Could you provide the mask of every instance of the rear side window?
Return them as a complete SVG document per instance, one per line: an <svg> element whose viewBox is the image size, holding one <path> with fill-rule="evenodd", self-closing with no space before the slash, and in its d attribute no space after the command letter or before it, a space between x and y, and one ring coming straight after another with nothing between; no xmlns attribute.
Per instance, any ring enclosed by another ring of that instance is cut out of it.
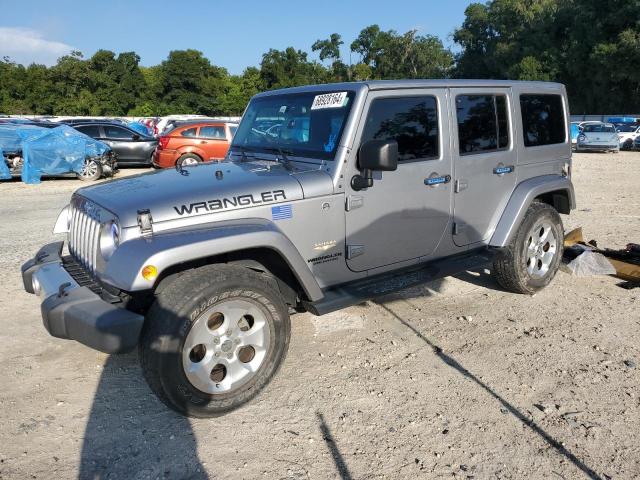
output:
<svg viewBox="0 0 640 480"><path fill-rule="evenodd" d="M115 139L132 139L133 133L123 128L116 126L106 125L102 128L104 128L106 138Z"/></svg>
<svg viewBox="0 0 640 480"><path fill-rule="evenodd" d="M77 130L86 135L93 138L100 138L100 134L99 127L95 125L85 125L87 126L82 126L76 127Z"/></svg>
<svg viewBox="0 0 640 480"><path fill-rule="evenodd" d="M181 132L181 136L188 137L195 137L197 132L197 128L194 127L194 128L187 129Z"/></svg>
<svg viewBox="0 0 640 480"><path fill-rule="evenodd" d="M524 143L526 147L531 147L564 143L566 138L565 131L565 117L561 95L555 95L545 94L543 95L521 95L520 100L523 124Z"/></svg>
<svg viewBox="0 0 640 480"><path fill-rule="evenodd" d="M398 142L399 156L399 162L420 159L431 159L439 157L439 139L437 103L435 97L429 96L421 96L419 97L401 97L377 99L372 102L367 118L363 134L362 142L375 139L382 140L394 139Z"/></svg>
<svg viewBox="0 0 640 480"><path fill-rule="evenodd" d="M227 138L226 137L224 126L201 126L200 129L199 137L217 139L223 140Z"/></svg>
<svg viewBox="0 0 640 480"><path fill-rule="evenodd" d="M477 154L506 149L509 145L509 125L506 95L458 95L456 101L459 148L460 155L466 155Z"/></svg>

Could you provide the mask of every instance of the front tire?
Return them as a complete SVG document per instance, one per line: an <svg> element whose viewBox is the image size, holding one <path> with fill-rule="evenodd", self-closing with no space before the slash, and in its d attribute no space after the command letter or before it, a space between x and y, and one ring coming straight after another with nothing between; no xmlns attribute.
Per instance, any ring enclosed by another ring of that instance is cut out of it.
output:
<svg viewBox="0 0 640 480"><path fill-rule="evenodd" d="M85 159L81 172L77 175L80 180L89 182L91 181L95 181L101 178L103 173L101 165L94 160Z"/></svg>
<svg viewBox="0 0 640 480"><path fill-rule="evenodd" d="M493 275L498 283L506 290L517 293L532 294L540 290L549 284L557 273L563 252L564 233L561 219L557 211L549 205L535 201L529 207L521 224L509 245L499 252L494 261Z"/></svg>
<svg viewBox="0 0 640 480"><path fill-rule="evenodd" d="M219 416L240 407L256 396L275 375L286 355L290 336L290 321L287 307L283 301L274 278L240 266L212 265L189 271L171 282L159 295L147 315L139 349L140 359L144 375L152 391L169 407L187 416L206 418Z"/></svg>

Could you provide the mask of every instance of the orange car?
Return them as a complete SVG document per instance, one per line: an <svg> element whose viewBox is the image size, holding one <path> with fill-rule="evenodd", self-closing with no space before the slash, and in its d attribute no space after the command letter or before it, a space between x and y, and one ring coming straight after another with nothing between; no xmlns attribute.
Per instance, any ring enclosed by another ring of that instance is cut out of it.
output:
<svg viewBox="0 0 640 480"><path fill-rule="evenodd" d="M153 156L153 163L155 167L164 168L192 165L202 162L216 161L224 159L238 124L218 121L200 121L180 124L159 137L157 146Z"/></svg>

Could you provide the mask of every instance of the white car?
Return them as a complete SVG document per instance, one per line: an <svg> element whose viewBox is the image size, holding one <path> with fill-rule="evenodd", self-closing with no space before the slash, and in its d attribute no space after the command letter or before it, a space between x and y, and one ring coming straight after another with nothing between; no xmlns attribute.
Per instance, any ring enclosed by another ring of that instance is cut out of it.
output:
<svg viewBox="0 0 640 480"><path fill-rule="evenodd" d="M618 124L617 126L619 141L620 149L625 150L631 150L635 139L640 136L640 126L636 124Z"/></svg>
<svg viewBox="0 0 640 480"><path fill-rule="evenodd" d="M609 123L590 123L583 124L582 130L577 139L577 151L606 151L619 152L620 148L620 144L617 131L614 125Z"/></svg>
<svg viewBox="0 0 640 480"><path fill-rule="evenodd" d="M198 119L203 119L208 118L204 115L190 114L185 114L183 115L170 115L162 117L160 119L156 124L154 128L154 136L160 136L164 131L170 122L175 121L193 120Z"/></svg>

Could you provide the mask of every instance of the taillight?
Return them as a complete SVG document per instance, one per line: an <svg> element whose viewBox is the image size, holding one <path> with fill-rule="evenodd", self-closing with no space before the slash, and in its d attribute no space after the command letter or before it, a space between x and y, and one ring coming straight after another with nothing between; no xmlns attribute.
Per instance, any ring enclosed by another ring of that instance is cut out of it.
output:
<svg viewBox="0 0 640 480"><path fill-rule="evenodd" d="M158 138L159 142L159 145L161 149L163 149L167 148L167 147L170 137L166 136L162 136Z"/></svg>

